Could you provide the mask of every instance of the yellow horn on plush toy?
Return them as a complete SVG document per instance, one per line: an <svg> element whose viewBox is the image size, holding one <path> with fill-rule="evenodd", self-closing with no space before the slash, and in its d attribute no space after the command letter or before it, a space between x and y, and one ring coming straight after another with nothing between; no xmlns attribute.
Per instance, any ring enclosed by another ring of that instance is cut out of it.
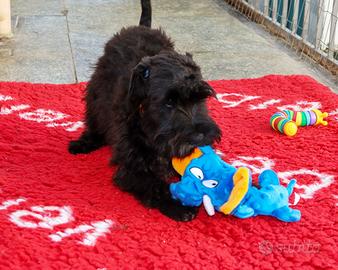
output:
<svg viewBox="0 0 338 270"><path fill-rule="evenodd" d="M199 157L203 155L202 151L198 148L195 148L192 154L183 158L178 158L174 157L172 160L172 164L175 170L182 176L184 173L186 168L191 161L191 160Z"/></svg>

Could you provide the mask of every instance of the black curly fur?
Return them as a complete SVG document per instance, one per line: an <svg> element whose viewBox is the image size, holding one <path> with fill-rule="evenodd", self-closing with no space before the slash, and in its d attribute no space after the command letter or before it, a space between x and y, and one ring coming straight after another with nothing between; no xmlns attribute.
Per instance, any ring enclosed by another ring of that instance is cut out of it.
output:
<svg viewBox="0 0 338 270"><path fill-rule="evenodd" d="M220 130L214 121L209 117L205 102L207 97L215 95L214 91L202 78L200 69L193 60L190 54L182 55L175 52L173 43L162 30L153 29L143 26L136 26L123 29L106 44L104 54L98 61L96 69L89 82L86 89L86 114L85 119L86 129L77 141L72 141L69 146L69 151L74 154L81 153L88 153L104 145L112 145L113 157L112 162L119 167L114 177L115 182L121 189L131 193L143 203L148 206L157 208L166 215L176 220L186 221L192 219L197 214L197 209L183 206L171 198L166 180L175 174L171 165L172 156L182 157L192 152L195 146L209 145L220 138Z"/></svg>

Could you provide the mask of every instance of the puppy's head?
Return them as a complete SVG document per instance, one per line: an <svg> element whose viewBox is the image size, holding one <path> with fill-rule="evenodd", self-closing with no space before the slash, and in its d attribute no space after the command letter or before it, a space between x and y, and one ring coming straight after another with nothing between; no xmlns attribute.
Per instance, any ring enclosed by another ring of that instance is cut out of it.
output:
<svg viewBox="0 0 338 270"><path fill-rule="evenodd" d="M206 103L207 98L215 95L214 90L202 78L200 69L193 60L191 54L181 55L175 52L164 52L155 56L143 58L141 62L134 68L130 82L129 97L130 108L139 116L139 123L148 143L160 153L170 158L175 156L182 157L191 153L196 146L210 145L215 141L220 139L221 133L220 129L208 114Z"/></svg>

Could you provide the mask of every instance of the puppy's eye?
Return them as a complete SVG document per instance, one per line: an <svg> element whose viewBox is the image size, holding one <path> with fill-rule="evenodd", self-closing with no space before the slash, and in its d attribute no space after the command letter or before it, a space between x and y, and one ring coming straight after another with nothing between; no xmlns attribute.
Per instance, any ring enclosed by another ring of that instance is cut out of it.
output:
<svg viewBox="0 0 338 270"><path fill-rule="evenodd" d="M202 184L206 187L211 188L215 188L218 184L219 183L215 180L204 180L206 181L202 181Z"/></svg>
<svg viewBox="0 0 338 270"><path fill-rule="evenodd" d="M143 70L143 78L147 79L147 77L148 79L150 75L150 71L149 68L145 68L147 69Z"/></svg>
<svg viewBox="0 0 338 270"><path fill-rule="evenodd" d="M167 100L167 101L165 105L166 107L170 109L174 107L174 103L172 99L171 99Z"/></svg>
<svg viewBox="0 0 338 270"><path fill-rule="evenodd" d="M203 180L204 179L204 175L201 169L196 167L194 167L190 169L190 171L194 176L200 180Z"/></svg>

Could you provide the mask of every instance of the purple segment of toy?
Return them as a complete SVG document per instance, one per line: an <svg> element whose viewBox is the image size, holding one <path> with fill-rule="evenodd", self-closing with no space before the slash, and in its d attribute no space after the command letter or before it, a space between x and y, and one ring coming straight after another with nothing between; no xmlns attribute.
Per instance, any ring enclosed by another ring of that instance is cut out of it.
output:
<svg viewBox="0 0 338 270"><path fill-rule="evenodd" d="M317 119L317 117L314 111L310 110L309 113L310 111L310 125L314 125L316 123Z"/></svg>

